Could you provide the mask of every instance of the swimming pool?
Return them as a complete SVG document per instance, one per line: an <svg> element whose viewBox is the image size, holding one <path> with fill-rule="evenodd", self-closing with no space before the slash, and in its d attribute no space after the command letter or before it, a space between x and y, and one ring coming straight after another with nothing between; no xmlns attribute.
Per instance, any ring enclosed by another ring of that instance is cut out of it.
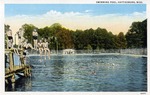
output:
<svg viewBox="0 0 150 95"><path fill-rule="evenodd" d="M19 80L16 84L15 90L18 91L51 91L49 92L56 91L67 91L65 92L72 91L78 91L83 92L81 91L99 92L106 91L104 92L112 91L116 92L117 91L121 92L130 91L147 91L147 59L146 57L136 56L132 56L116 54L76 54L74 55L51 55L50 60L48 57L42 56L29 56L27 61L31 63L32 67L32 77L30 78L24 78ZM10 90L12 89L7 89Z"/></svg>

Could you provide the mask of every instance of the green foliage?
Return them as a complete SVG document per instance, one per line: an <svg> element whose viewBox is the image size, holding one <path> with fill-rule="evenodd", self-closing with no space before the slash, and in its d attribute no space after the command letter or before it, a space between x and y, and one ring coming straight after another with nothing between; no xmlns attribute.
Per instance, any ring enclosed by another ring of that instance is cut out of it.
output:
<svg viewBox="0 0 150 95"><path fill-rule="evenodd" d="M118 41L117 40L118 44L118 47L121 49L125 49L127 45L126 39L124 33L122 32L120 32L117 37Z"/></svg>
<svg viewBox="0 0 150 95"><path fill-rule="evenodd" d="M130 48L143 48L147 47L147 20L142 21L144 22L133 22L129 30L126 35L127 43L127 47Z"/></svg>
<svg viewBox="0 0 150 95"><path fill-rule="evenodd" d="M56 36L58 40L59 44L58 48L59 46L59 50L60 49L73 48L73 42L71 36L71 32L68 30L64 28L62 28L60 32L56 33Z"/></svg>
<svg viewBox="0 0 150 95"><path fill-rule="evenodd" d="M86 48L86 50L92 50L92 48L90 44L88 44Z"/></svg>
<svg viewBox="0 0 150 95"><path fill-rule="evenodd" d="M108 32L106 29L98 27L98 28L94 30L92 28L84 30L78 30L74 31L64 28L61 24L57 23L52 24L54 25L43 27L45 28L38 28L31 24L25 24L21 27L24 29L24 38L29 40L28 41L28 42L33 44L32 31L35 29L37 29L38 35L39 33L38 39L46 38L48 40L49 44L49 48L54 50L59 49L59 50L71 48L78 50L91 50L110 49L119 49L130 48L134 48L147 47L147 20L142 21L144 22L133 22L129 30L126 34L125 36L123 32L121 32L117 35L115 35L111 32ZM9 29L10 26L9 25L5 25L5 31Z"/></svg>
<svg viewBox="0 0 150 95"><path fill-rule="evenodd" d="M72 36L73 40L74 48L79 50L82 49L83 49L83 44L82 39L83 31L81 30L77 30L74 32L72 32L73 38Z"/></svg>
<svg viewBox="0 0 150 95"><path fill-rule="evenodd" d="M23 25L22 26L22 27L24 31L24 35L23 35L25 39L27 39L29 43L30 43L34 44L33 43L32 31L37 28L33 25L31 24L25 24Z"/></svg>

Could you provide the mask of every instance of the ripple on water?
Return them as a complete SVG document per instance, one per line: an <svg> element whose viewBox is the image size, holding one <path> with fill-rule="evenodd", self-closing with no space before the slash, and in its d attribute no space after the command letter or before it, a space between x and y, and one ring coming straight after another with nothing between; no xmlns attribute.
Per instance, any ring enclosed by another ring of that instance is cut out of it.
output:
<svg viewBox="0 0 150 95"><path fill-rule="evenodd" d="M21 85L17 88L17 91L48 91L101 91L147 91L147 58L142 58L129 56L113 55L96 55L92 54L94 55L85 55L59 56L51 56L51 58L50 59L38 56L29 57L27 62L30 62L32 66L32 75L31 79L27 81L26 80L22 80L16 85ZM24 86L23 83L27 83ZM28 89L24 88L28 87Z"/></svg>

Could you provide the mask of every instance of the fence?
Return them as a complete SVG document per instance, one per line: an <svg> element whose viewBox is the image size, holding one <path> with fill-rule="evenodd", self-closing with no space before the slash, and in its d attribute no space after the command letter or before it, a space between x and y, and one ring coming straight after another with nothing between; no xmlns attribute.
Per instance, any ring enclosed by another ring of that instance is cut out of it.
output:
<svg viewBox="0 0 150 95"><path fill-rule="evenodd" d="M94 54L107 53L115 53L128 54L142 55L147 55L147 48L142 48L138 49L107 49L93 50L76 50L77 55L78 54L82 53L80 54L84 53L85 54L90 53Z"/></svg>
<svg viewBox="0 0 150 95"><path fill-rule="evenodd" d="M94 54L109 53L113 53L128 54L143 55L147 55L147 48L139 48L141 49L137 48L139 49L107 49L93 50L75 50L75 54ZM64 52L61 50L57 50L59 51L55 50L51 50L51 54L61 54ZM30 54L39 54L39 52L34 50L30 50L29 53Z"/></svg>

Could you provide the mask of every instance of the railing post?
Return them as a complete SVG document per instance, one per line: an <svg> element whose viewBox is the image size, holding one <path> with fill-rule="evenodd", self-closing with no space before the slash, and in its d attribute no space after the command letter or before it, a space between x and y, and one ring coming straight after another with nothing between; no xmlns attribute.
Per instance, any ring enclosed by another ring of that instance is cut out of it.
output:
<svg viewBox="0 0 150 95"><path fill-rule="evenodd" d="M13 57L13 52L11 50L9 54L9 59L10 71L13 71L14 70L14 66Z"/></svg>
<svg viewBox="0 0 150 95"><path fill-rule="evenodd" d="M15 74L13 74L13 76L11 78L12 89L14 90L15 88Z"/></svg>
<svg viewBox="0 0 150 95"><path fill-rule="evenodd" d="M24 58L23 54L23 50L21 48L20 53L20 58L22 68L24 66L25 66Z"/></svg>

